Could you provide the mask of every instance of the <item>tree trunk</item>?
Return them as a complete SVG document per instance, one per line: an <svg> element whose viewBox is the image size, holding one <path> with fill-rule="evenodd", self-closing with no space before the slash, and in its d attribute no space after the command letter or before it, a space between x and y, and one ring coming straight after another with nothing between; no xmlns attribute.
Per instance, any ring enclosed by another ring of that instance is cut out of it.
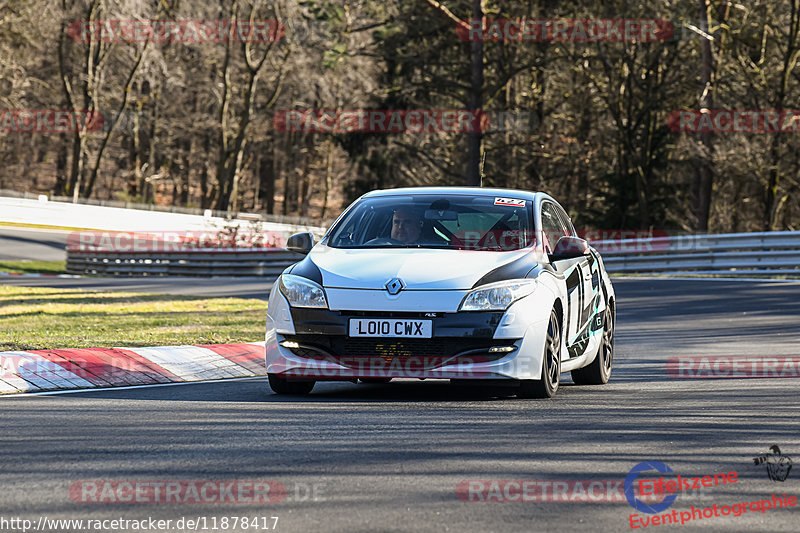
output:
<svg viewBox="0 0 800 533"><path fill-rule="evenodd" d="M768 181L764 194L763 229L767 231L775 230L783 202L781 201L780 188L782 175L781 170L781 154L780 145L783 140L781 135L773 133L770 145L770 169L768 175ZM784 51L782 61L781 80L777 90L775 109L780 112L784 110L786 99L789 92L789 86L790 78L795 67L800 53L800 0L791 0L790 22L787 34L787 41Z"/></svg>
<svg viewBox="0 0 800 533"><path fill-rule="evenodd" d="M213 191L209 191L209 166L210 164L208 159L210 155L211 145L211 132L206 132L203 136L203 148L199 174L198 176L199 180L201 195L201 200L200 204L203 209L207 209L212 205L213 197Z"/></svg>
<svg viewBox="0 0 800 533"><path fill-rule="evenodd" d="M471 57L471 78L468 109L473 112L481 110L483 104L484 68L484 47L481 39L476 39L470 43ZM466 185L471 186L481 186L481 176L480 171L483 133L479 130L468 133L468 165L466 175ZM482 0L472 0L472 20L483 20L484 16Z"/></svg>
<svg viewBox="0 0 800 533"><path fill-rule="evenodd" d="M699 134L698 161L693 189L693 207L695 222L695 231L702 233L707 233L709 229L710 206L713 187L713 140L711 131L704 131ZM702 66L701 75L702 92L699 104L701 109L711 110L713 106L713 85L712 81L713 61L710 40L701 37L700 41ZM700 28L704 33L708 33L708 9L707 0L699 0Z"/></svg>
<svg viewBox="0 0 800 533"><path fill-rule="evenodd" d="M334 153L335 146L332 139L328 139L328 148L326 160L326 165L324 181L324 192L320 218L324 220L326 215L329 202L329 197L332 185L332 177Z"/></svg>
<svg viewBox="0 0 800 533"><path fill-rule="evenodd" d="M274 209L275 179L273 154L271 149L263 149L259 151L260 155L259 168L259 195L265 206L265 212L273 215Z"/></svg>
<svg viewBox="0 0 800 533"><path fill-rule="evenodd" d="M53 190L53 194L57 196L65 195L67 183L67 176L66 171L67 167L68 145L67 137L59 137L58 148L56 158L56 181Z"/></svg>
<svg viewBox="0 0 800 533"><path fill-rule="evenodd" d="M311 162L315 156L314 143L315 138L314 133L307 133L305 141L305 155L298 186L298 207L300 216L307 216L310 201L311 181Z"/></svg>
<svg viewBox="0 0 800 533"><path fill-rule="evenodd" d="M191 174L190 176L191 163L192 141L188 138L182 140L181 160L182 164L177 177L179 181L179 193L177 201L179 205L184 207L188 205L191 182Z"/></svg>

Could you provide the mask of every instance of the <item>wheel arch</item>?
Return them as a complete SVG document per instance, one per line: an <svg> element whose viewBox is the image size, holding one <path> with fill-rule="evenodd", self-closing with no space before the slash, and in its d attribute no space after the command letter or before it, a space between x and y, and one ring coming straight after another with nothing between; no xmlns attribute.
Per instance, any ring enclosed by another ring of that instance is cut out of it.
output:
<svg viewBox="0 0 800 533"><path fill-rule="evenodd" d="M553 309L555 310L557 317L561 334L560 348L561 352L560 357L563 362L566 355L567 357L567 336L565 330L564 304L561 297L556 297L553 304Z"/></svg>
<svg viewBox="0 0 800 533"><path fill-rule="evenodd" d="M554 301L553 307L556 311L558 317L559 323L563 337L564 327L564 308L563 303L561 297L557 297Z"/></svg>

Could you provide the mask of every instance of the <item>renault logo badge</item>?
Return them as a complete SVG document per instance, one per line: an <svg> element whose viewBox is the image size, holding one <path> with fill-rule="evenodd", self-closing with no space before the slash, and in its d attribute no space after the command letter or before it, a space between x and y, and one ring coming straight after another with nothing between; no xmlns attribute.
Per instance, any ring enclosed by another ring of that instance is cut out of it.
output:
<svg viewBox="0 0 800 533"><path fill-rule="evenodd" d="M405 286L404 282L399 278L393 278L386 283L385 287L390 295L397 295Z"/></svg>

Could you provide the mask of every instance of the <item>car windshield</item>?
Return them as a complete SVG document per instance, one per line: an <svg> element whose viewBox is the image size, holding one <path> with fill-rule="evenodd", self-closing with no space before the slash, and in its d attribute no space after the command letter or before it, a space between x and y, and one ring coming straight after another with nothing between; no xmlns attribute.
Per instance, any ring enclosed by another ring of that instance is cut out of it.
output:
<svg viewBox="0 0 800 533"><path fill-rule="evenodd" d="M420 194L422 195L387 196L362 199L333 227L327 245L337 248L434 248L503 251L515 250L529 246L533 238L532 221L532 201L519 198L504 198L489 196Z"/></svg>

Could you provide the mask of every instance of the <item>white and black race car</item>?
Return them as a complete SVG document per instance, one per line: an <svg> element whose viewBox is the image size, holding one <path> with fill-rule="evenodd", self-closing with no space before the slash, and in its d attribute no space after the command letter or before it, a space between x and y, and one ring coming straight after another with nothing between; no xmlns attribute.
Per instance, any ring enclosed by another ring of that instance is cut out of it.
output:
<svg viewBox="0 0 800 533"><path fill-rule="evenodd" d="M316 246L310 233L291 236L286 247L307 256L283 272L270 296L266 329L266 363L271 389L280 394L307 394L319 380L387 382L393 378L446 379L462 382L517 385L520 397L552 397L558 389L561 372L570 371L576 384L605 384L612 369L615 314L615 294L598 252L577 236L569 217L557 202L546 194L504 189L434 187L381 190L365 194L346 209Z"/></svg>

